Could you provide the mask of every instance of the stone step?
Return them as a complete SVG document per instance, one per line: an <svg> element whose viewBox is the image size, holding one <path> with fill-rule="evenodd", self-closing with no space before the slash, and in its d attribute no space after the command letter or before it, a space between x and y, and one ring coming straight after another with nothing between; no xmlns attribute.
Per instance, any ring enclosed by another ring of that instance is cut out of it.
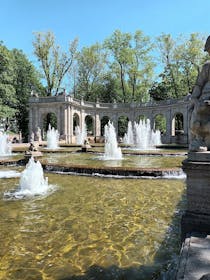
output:
<svg viewBox="0 0 210 280"><path fill-rule="evenodd" d="M210 235L208 235L195 233L188 236L183 243L180 256L180 260L178 270L177 276L176 280L206 280L210 279Z"/></svg>

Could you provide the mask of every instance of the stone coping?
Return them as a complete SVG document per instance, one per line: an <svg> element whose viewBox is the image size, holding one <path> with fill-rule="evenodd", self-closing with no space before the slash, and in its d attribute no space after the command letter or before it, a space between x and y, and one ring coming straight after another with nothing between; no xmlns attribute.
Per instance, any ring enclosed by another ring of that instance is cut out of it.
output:
<svg viewBox="0 0 210 280"><path fill-rule="evenodd" d="M203 162L207 162L207 163L209 162L210 164L210 151L207 151L203 152L189 152L188 155L188 161Z"/></svg>
<svg viewBox="0 0 210 280"><path fill-rule="evenodd" d="M125 167L127 168L121 167L90 167L79 165L72 165L50 164L46 163L46 165L43 161L42 165L44 170L51 172L60 173L60 172L68 174L69 173L74 173L85 174L96 175L115 176L142 177L163 177L164 175L175 174L180 174L181 172L181 168L139 168Z"/></svg>
<svg viewBox="0 0 210 280"><path fill-rule="evenodd" d="M40 158L39 159L45 172L61 173L70 174L74 173L81 174L88 174L93 176L96 175L112 176L135 177L163 177L169 175L178 175L182 174L182 169L177 167L171 168L150 168L118 167L107 167L103 166L99 167L89 167L85 165L63 164L56 164L48 163ZM10 166L13 165L26 165L28 158L23 159L19 160L12 159L4 160L0 160L0 165Z"/></svg>
<svg viewBox="0 0 210 280"><path fill-rule="evenodd" d="M180 256L180 258L177 275L176 280L197 280L201 279L205 275L210 273L210 235L201 234L197 233L192 233L186 238L182 245ZM210 278L205 278L208 279Z"/></svg>

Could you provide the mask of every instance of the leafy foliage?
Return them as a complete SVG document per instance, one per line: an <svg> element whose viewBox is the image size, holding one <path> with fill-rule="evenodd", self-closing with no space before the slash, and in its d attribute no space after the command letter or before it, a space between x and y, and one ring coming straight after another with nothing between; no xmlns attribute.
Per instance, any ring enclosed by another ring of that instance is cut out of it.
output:
<svg viewBox="0 0 210 280"><path fill-rule="evenodd" d="M34 53L38 59L41 64L41 68L47 83L47 89L46 87L47 95L49 96L53 95L53 91L57 95L62 83L65 76L70 70L74 60L76 54L77 44L78 40L76 39L70 43L69 47L68 52L61 51L60 46L56 45L55 40L55 35L51 32L42 33L38 32L33 35L35 35L35 39L33 43L34 49Z"/></svg>
<svg viewBox="0 0 210 280"><path fill-rule="evenodd" d="M181 36L175 41L169 34L163 34L157 38L157 47L160 53L160 62L163 66L163 72L159 76L159 81L154 84L150 91L151 97L157 100L160 100L168 98L179 98L188 94L192 92L195 81L198 74L201 66L206 59L206 55L203 53L204 37L197 33L192 33L189 38L185 38Z"/></svg>
<svg viewBox="0 0 210 280"><path fill-rule="evenodd" d="M97 97L97 93L101 86L103 79L104 72L106 60L106 53L104 53L102 48L99 44L95 44L90 47L86 47L82 49L77 58L78 68L77 89L77 93L80 97L84 97L86 100L95 101Z"/></svg>
<svg viewBox="0 0 210 280"><path fill-rule="evenodd" d="M2 109L0 115L2 119L5 119L10 117L14 115L15 111L15 107L17 100L16 101L14 82L15 77L13 69L13 57L11 52L2 44L0 46L0 105Z"/></svg>
<svg viewBox="0 0 210 280"><path fill-rule="evenodd" d="M17 127L15 132L21 131L24 137L27 137L28 129L28 100L31 93L31 89L35 87L38 92L43 92L43 87L40 82L39 75L32 63L28 61L28 60L22 51L16 49L8 50L1 42L0 49L0 122L4 123L8 126L12 119L16 120Z"/></svg>
<svg viewBox="0 0 210 280"><path fill-rule="evenodd" d="M58 94L59 89L68 81L74 96L79 99L83 97L87 101L114 102L145 102L150 99L161 100L172 98L179 98L191 93L201 66L208 57L203 53L204 39L203 35L196 33L191 34L188 38L181 36L175 39L169 34L162 34L152 43L149 37L144 35L142 31L138 30L133 34L128 32L124 33L116 29L102 44L97 43L77 51L78 40L74 39L69 45L67 52L62 51L55 41L55 37L52 32L40 33L35 33L34 45L34 52L41 66L42 73L38 72L22 51L16 49L10 50L0 41L0 123L8 123L12 119L16 119L17 130L21 130L26 139L28 131L28 100L32 90L36 90L41 95L51 95ZM121 119L119 130L121 134L125 131L127 119ZM165 121L160 118L156 121L162 132L164 132ZM159 72L158 77L154 76L156 64ZM158 56L154 50L160 51Z"/></svg>
<svg viewBox="0 0 210 280"><path fill-rule="evenodd" d="M10 52L13 54L14 65L13 66L14 76L15 74L14 83L16 100L16 118L18 127L22 132L23 135L26 139L28 132L28 100L30 96L32 89L40 93L44 93L44 88L40 82L40 75L32 64L20 50L15 49Z"/></svg>

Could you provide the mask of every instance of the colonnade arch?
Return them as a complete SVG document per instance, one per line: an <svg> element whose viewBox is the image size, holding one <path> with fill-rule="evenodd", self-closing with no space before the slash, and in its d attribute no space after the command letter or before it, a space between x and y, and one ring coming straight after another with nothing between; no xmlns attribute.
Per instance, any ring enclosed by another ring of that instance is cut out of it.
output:
<svg viewBox="0 0 210 280"><path fill-rule="evenodd" d="M55 113L51 112L48 113L42 116L42 121L43 125L42 126L44 131L47 132L47 131L49 127L49 125L50 125L56 129L57 129L57 115Z"/></svg>
<svg viewBox="0 0 210 280"><path fill-rule="evenodd" d="M87 136L93 136L95 133L94 122L94 118L90 115L86 115L85 120L86 127L87 131Z"/></svg>
<svg viewBox="0 0 210 280"><path fill-rule="evenodd" d="M100 120L101 126L101 136L104 136L104 131L105 125L107 125L110 120L111 119L107 116L103 116Z"/></svg>
<svg viewBox="0 0 210 280"><path fill-rule="evenodd" d="M159 132L163 133L161 134L166 133L166 117L162 114L157 114L154 119L154 129L157 129L161 131Z"/></svg>
<svg viewBox="0 0 210 280"><path fill-rule="evenodd" d="M146 120L147 118L147 116L143 115L139 115L136 120L137 124L140 120Z"/></svg>
<svg viewBox="0 0 210 280"><path fill-rule="evenodd" d="M120 116L118 119L118 136L120 137L124 137L124 136L127 131L129 119L128 117L123 115L124 116Z"/></svg>
<svg viewBox="0 0 210 280"><path fill-rule="evenodd" d="M30 97L29 102L29 133L35 133L39 127L39 129L44 130L44 124L43 117L52 112L56 117L57 123L57 127L62 139L66 141L66 143L74 143L75 128L78 124L82 130L85 123L88 127L89 135L96 140L103 136L104 132L104 126L108 123L109 119L113 124L116 130L118 136L122 137L125 132L128 121L137 122L143 118L149 119L152 128L158 128L157 116L161 115L164 119L164 129L160 128L164 131L163 139L162 143L172 143L177 141L177 131L181 130L182 133L178 140L180 143L187 144L188 142L188 128L189 118L188 109L189 103L187 99L169 100L158 102L150 102L142 104L136 103L123 104L113 103L86 102L82 100L78 100L66 95L58 95L60 96L46 97Z"/></svg>
<svg viewBox="0 0 210 280"><path fill-rule="evenodd" d="M172 135L174 136L178 134L183 132L184 126L184 118L182 113L176 113L173 118L172 121Z"/></svg>
<svg viewBox="0 0 210 280"><path fill-rule="evenodd" d="M79 115L76 113L74 113L73 118L73 133L75 136L75 131L76 127L80 126L80 122Z"/></svg>

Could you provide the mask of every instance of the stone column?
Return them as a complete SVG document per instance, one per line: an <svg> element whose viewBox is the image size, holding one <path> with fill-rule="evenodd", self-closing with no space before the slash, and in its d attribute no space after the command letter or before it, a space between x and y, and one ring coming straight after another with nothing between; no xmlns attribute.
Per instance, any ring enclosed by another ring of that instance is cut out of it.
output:
<svg viewBox="0 0 210 280"><path fill-rule="evenodd" d="M57 130L59 131L60 135L63 135L65 133L64 130L64 125L65 127L64 123L65 113L65 108L61 106L57 106L56 110L57 122Z"/></svg>
<svg viewBox="0 0 210 280"><path fill-rule="evenodd" d="M209 151L205 152L189 152L188 157L183 163L183 169L187 176L186 185L187 183L187 207L186 211L182 217L181 225L182 233L182 239L184 239L187 233L196 232L200 232L210 234L210 152Z"/></svg>
<svg viewBox="0 0 210 280"><path fill-rule="evenodd" d="M66 143L68 143L68 139L67 141L68 135L68 121L67 110L67 106L64 106L64 121L63 125L64 129L63 130L63 135L64 133L63 138L64 138Z"/></svg>
<svg viewBox="0 0 210 280"><path fill-rule="evenodd" d="M85 118L86 114L85 116L85 110L81 109L80 114L80 126L81 132L84 128L85 124Z"/></svg>
<svg viewBox="0 0 210 280"><path fill-rule="evenodd" d="M33 113L33 108L34 107L30 106L29 111L29 118L28 131L29 129L28 141L32 140L31 139L32 131L34 134L33 130L33 126L34 126L33 122L34 118Z"/></svg>
<svg viewBox="0 0 210 280"><path fill-rule="evenodd" d="M38 118L39 114L39 108L36 106L34 106L34 120L33 125L34 123L34 128L35 130L38 126L39 128L39 120L38 122L39 116Z"/></svg>
<svg viewBox="0 0 210 280"><path fill-rule="evenodd" d="M70 115L69 121L70 135L70 143L73 143L74 133L73 129L74 129L73 125L74 127L74 119L73 110L72 106L69 106L69 117Z"/></svg>
<svg viewBox="0 0 210 280"><path fill-rule="evenodd" d="M167 143L172 143L171 135L172 133L172 116L171 111L168 111L166 115L166 133Z"/></svg>
<svg viewBox="0 0 210 280"><path fill-rule="evenodd" d="M101 123L99 114L96 114L95 117L95 142L99 141L99 140L101 136Z"/></svg>
<svg viewBox="0 0 210 280"><path fill-rule="evenodd" d="M68 104L65 110L66 121L65 125L66 131L66 143L68 144L72 143L71 139L72 137L72 133L71 129L73 125L72 123L71 125L72 120L71 115L71 111L70 104Z"/></svg>

